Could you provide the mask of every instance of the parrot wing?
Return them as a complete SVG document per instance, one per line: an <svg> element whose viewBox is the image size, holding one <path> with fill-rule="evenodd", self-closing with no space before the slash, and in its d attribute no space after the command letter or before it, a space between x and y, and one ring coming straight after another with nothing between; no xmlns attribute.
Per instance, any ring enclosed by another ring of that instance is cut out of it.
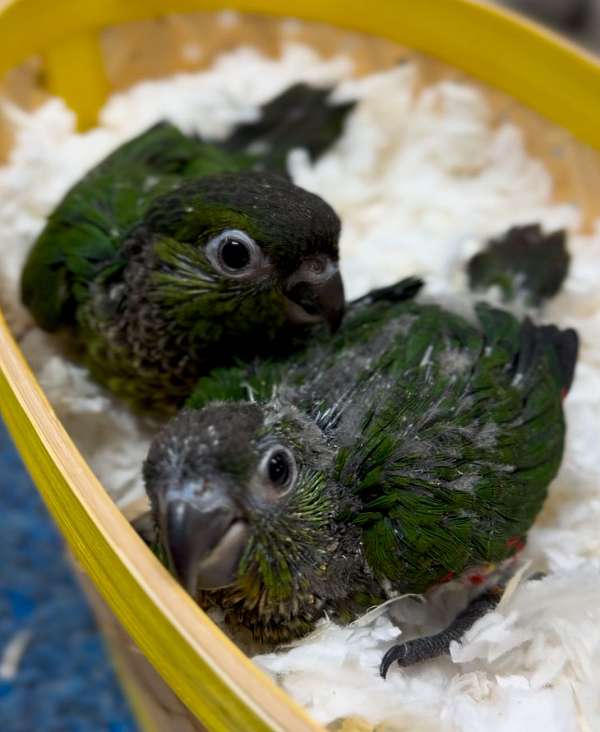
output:
<svg viewBox="0 0 600 732"><path fill-rule="evenodd" d="M363 399L352 397L365 405L357 443L346 453L341 470L343 482L353 482L363 507L354 520L363 527L366 557L375 573L389 581L404 584L406 591L420 592L450 576L459 575L469 566L502 560L514 554L539 511L562 458L565 429L560 399L572 381L577 355L577 337L574 331L534 325L529 319L521 323L510 314L483 304L476 307L480 328L437 308L426 308L414 322L404 342L374 370L372 390L365 382ZM385 370L397 376L386 380Z"/></svg>

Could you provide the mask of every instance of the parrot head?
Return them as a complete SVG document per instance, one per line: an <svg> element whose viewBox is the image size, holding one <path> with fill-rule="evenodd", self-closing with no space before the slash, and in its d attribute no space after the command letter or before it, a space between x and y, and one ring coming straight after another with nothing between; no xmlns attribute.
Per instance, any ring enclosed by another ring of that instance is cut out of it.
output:
<svg viewBox="0 0 600 732"><path fill-rule="evenodd" d="M360 544L351 527L345 529L339 521L348 501L334 480L335 455L316 424L293 407L275 401L263 406L247 402L214 403L198 411L185 409L168 424L152 443L143 471L159 542L174 574L193 597L203 606L218 605L238 624L250 629L256 640L284 640L309 631L327 604L344 595L351 576L342 565Z"/></svg>
<svg viewBox="0 0 600 732"><path fill-rule="evenodd" d="M304 325L325 320L334 331L340 323L344 310L344 290L338 267L338 243L341 223L332 208L317 196L296 186L283 176L260 172L237 172L202 177L158 198L147 214L142 227L149 235L153 257L151 264L151 298L169 313L171 320L193 328L205 338L216 340L223 335L257 335L257 327L276 328L287 320Z"/></svg>

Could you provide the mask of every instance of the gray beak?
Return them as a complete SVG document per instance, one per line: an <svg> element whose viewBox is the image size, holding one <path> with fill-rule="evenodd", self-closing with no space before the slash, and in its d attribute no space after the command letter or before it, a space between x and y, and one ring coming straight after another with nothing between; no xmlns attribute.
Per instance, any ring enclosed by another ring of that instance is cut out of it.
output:
<svg viewBox="0 0 600 732"><path fill-rule="evenodd" d="M217 485L201 482L193 485L189 484L180 489L170 489L166 494L161 510L160 522L163 541L173 570L179 580L189 593L194 596L198 589L214 589L232 584L236 578L238 568L248 535L248 526L227 496L226 492Z"/></svg>
<svg viewBox="0 0 600 732"><path fill-rule="evenodd" d="M328 258L315 258L308 260L288 279L284 292L289 302L288 312L292 322L303 324L323 321L327 322L332 332L337 330L342 320L345 310L345 299L343 282L337 264Z"/></svg>

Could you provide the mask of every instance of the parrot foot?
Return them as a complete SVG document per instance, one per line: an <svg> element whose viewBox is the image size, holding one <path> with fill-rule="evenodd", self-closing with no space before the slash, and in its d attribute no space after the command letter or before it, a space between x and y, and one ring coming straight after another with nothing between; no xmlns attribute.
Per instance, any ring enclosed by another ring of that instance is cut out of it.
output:
<svg viewBox="0 0 600 732"><path fill-rule="evenodd" d="M494 586L472 600L469 604L454 620L446 629L438 633L427 637L414 639L394 646L387 651L380 664L380 675L385 679L391 665L396 661L400 667L406 667L444 655L449 654L450 645L452 641L461 639L465 632L471 628L476 621L495 608L499 602L505 589L505 583Z"/></svg>

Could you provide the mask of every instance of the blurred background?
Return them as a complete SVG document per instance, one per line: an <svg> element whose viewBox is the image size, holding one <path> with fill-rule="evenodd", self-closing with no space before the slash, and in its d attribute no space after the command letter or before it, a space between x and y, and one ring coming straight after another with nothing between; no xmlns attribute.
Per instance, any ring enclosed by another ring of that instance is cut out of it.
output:
<svg viewBox="0 0 600 732"><path fill-rule="evenodd" d="M502 5L527 15L569 36L574 40L594 50L600 50L600 2L596 0L496 0L495 4Z"/></svg>
<svg viewBox="0 0 600 732"><path fill-rule="evenodd" d="M93 618L65 560L62 542L32 484L24 470L4 427L0 421L0 540L2 544L0 568L0 731L12 732L134 732L136 727L115 677ZM555 28L590 49L600 50L600 0L504 0L499 3L524 13Z"/></svg>

